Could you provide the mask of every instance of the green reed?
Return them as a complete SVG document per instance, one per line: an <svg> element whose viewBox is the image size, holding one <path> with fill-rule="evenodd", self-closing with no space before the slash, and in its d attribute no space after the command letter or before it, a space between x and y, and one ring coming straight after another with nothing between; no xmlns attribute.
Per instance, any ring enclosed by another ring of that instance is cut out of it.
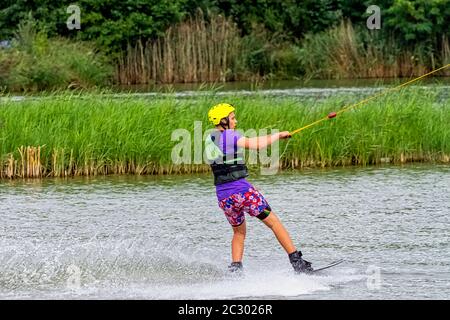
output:
<svg viewBox="0 0 450 320"><path fill-rule="evenodd" d="M172 132L177 129L187 129L193 138L194 121L201 121L203 130L211 128L207 121L207 111L215 103L227 101L235 105L239 128L245 131L249 129L273 129L292 131L338 110L344 105L357 102L357 98L353 96L339 96L318 101L291 97L269 97L257 93L251 97L235 96L221 97L213 94L177 100L174 95L141 98L130 95L118 97L106 94L58 94L20 101L5 99L0 103L0 174L2 178L118 174L159 174L196 172L210 170L206 164L173 164L170 153L178 141L171 141ZM403 163L413 161L436 162L450 162L450 101L443 91L415 87L381 97L359 108L344 113L293 136L289 141L280 142L281 163L283 168L365 165L385 163Z"/></svg>

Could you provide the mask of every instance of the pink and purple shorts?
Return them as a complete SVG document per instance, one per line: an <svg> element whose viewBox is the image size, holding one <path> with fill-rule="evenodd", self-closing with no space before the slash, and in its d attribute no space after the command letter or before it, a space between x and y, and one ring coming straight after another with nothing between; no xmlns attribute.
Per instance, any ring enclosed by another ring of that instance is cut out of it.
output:
<svg viewBox="0 0 450 320"><path fill-rule="evenodd" d="M255 216L261 220L267 217L270 213L271 209L268 203L260 192L250 187L247 191L233 194L229 197L222 200L218 202L219 206L224 212L226 217L230 224L234 227L241 225L245 220L245 212L252 216Z"/></svg>

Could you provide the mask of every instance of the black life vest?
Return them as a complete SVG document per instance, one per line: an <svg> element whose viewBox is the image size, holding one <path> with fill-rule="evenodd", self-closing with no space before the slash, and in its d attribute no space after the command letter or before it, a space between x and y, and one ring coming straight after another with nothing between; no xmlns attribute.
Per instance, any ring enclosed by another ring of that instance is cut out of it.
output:
<svg viewBox="0 0 450 320"><path fill-rule="evenodd" d="M224 154L219 146L219 138L222 132L216 132L207 137L206 146L206 154L214 176L214 184L218 185L229 182L235 181L248 176L248 170L246 165L245 165L243 152L236 146L233 153L229 154Z"/></svg>

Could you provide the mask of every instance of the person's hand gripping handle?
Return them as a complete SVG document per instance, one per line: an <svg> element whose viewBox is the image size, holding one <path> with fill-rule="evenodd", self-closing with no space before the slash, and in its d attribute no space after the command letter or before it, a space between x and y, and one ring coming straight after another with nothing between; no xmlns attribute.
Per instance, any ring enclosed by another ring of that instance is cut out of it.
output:
<svg viewBox="0 0 450 320"><path fill-rule="evenodd" d="M291 137L291 135L289 131L282 131L284 132L280 132L279 135L279 139L287 139Z"/></svg>

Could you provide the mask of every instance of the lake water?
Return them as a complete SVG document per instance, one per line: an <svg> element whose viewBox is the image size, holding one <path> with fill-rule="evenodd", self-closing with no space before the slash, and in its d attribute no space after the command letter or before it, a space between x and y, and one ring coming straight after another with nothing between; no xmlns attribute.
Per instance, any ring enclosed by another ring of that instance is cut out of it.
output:
<svg viewBox="0 0 450 320"><path fill-rule="evenodd" d="M249 91L272 90L320 89L326 89L330 88L334 89L347 88L377 88L387 86L395 86L406 82L414 78L368 78L366 79L321 79L299 80L287 80L245 81L209 83L187 83L165 84L143 85L129 85L115 86L113 90L125 92L139 92L143 93L152 92L175 92L198 91L207 91L214 90L220 92L233 91ZM426 86L450 86L450 77L436 77L428 76L415 83Z"/></svg>
<svg viewBox="0 0 450 320"><path fill-rule="evenodd" d="M199 84L193 83L179 84L137 85L123 86L115 87L116 94L111 95L115 97L127 97L131 94L137 97L147 97L151 98L169 95L179 98L197 98L203 96L221 96L225 97L236 96L252 97L256 95L267 97L296 97L302 99L323 99L331 97L342 96L359 98L373 95L407 82L413 79L401 79L397 78L379 79L353 79L331 80L311 80L307 81L293 80L286 80L266 81L257 83L253 82L233 82L209 84ZM425 91L432 89L439 90L439 97L442 99L448 99L450 90L450 77L428 77L415 82L410 85Z"/></svg>
<svg viewBox="0 0 450 320"><path fill-rule="evenodd" d="M346 259L343 264L316 275L296 275L282 249L269 229L255 218L247 217L247 234L244 262L245 271L243 277L233 277L227 273L232 232L223 214L217 206L210 174L179 176L116 176L62 179L0 181L0 299L327 299L450 299L450 167L442 165L407 165L363 168L314 169L284 172L271 176L254 176L249 179L265 196L282 221L306 259L318 267L338 258Z"/></svg>
<svg viewBox="0 0 450 320"><path fill-rule="evenodd" d="M102 97L127 98L131 96L152 99L173 96L179 99L195 99L206 96L220 96L225 98L234 96L249 97L259 96L268 97L291 97L304 100L309 99L316 100L339 96L349 98L362 99L402 84L413 79L401 79L397 78L387 79L375 79L313 80L306 81L294 80L288 80L266 81L257 83L253 82L235 82L204 84L193 83L177 84L172 84L116 86L110 88L113 93L102 93ZM407 86L418 88L425 91L432 89L438 90L438 99L448 99L450 90L450 77L428 77ZM8 95L0 98L0 103L4 101L15 101L45 99L55 99L55 96L38 96Z"/></svg>

